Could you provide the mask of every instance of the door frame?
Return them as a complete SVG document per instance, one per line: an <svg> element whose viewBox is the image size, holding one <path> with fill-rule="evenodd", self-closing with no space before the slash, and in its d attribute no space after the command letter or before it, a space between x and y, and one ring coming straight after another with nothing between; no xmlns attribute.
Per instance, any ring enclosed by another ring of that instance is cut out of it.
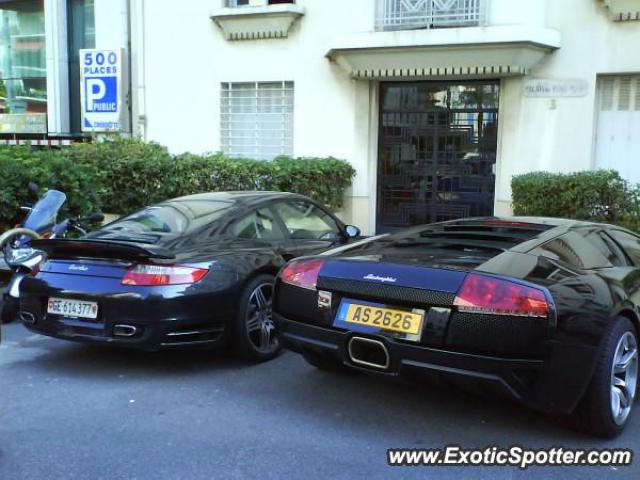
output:
<svg viewBox="0 0 640 480"><path fill-rule="evenodd" d="M374 235L378 235L377 228L377 189L379 158L379 146L380 134L379 130L380 120L380 87L381 81L377 80L370 82L370 113L369 111L370 118L369 153L368 155L370 167L368 169L369 175L368 182L370 195L369 206L369 224Z"/></svg>

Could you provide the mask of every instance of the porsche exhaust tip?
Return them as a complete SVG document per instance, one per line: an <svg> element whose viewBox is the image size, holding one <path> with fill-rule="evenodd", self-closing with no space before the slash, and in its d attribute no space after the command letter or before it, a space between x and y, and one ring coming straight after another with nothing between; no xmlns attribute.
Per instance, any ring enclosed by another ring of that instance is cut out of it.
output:
<svg viewBox="0 0 640 480"><path fill-rule="evenodd" d="M355 364L387 371L390 365L390 358L388 350L384 343L378 340L357 336L351 338L348 343L348 352L350 360Z"/></svg>
<svg viewBox="0 0 640 480"><path fill-rule="evenodd" d="M34 314L31 313L26 311L21 311L19 315L21 321L28 324L35 324L36 320Z"/></svg>
<svg viewBox="0 0 640 480"><path fill-rule="evenodd" d="M135 326L127 325L115 325L114 328L114 336L121 337L132 337L137 334L137 329Z"/></svg>

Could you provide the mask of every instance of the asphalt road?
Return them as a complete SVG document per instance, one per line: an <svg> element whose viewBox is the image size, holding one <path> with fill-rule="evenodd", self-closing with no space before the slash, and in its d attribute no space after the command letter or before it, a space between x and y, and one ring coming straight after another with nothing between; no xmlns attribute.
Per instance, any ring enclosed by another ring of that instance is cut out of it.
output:
<svg viewBox="0 0 640 480"><path fill-rule="evenodd" d="M465 447L508 446L515 444L537 448L559 446L578 448L625 447L640 451L640 412L636 410L623 437L607 442L574 433L550 419L506 402L486 400L447 386L430 385L417 387L357 374L330 374L316 370L289 352L268 364L251 365L203 352L148 353L88 347L33 335L18 324L5 325L0 348L0 480L28 479L124 479L303 478L307 479L368 478L473 478L516 479L521 478L640 479L640 458L632 467L535 467L524 472L512 467L387 467L386 450L391 447L426 448L455 444Z"/></svg>

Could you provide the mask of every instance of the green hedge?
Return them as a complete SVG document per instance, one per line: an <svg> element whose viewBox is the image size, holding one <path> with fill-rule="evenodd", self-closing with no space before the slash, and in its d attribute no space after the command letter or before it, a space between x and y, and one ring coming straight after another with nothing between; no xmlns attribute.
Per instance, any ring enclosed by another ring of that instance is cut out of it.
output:
<svg viewBox="0 0 640 480"><path fill-rule="evenodd" d="M38 199L27 188L29 181L35 181L44 189L58 189L64 191L68 197L65 213L70 212L76 215L87 213L99 209L101 202L99 194L100 176L91 166L74 162L73 158L66 151L38 150L27 147L0 147L0 233L24 220L25 212L20 210L20 206L34 203Z"/></svg>
<svg viewBox="0 0 640 480"><path fill-rule="evenodd" d="M27 189L28 182L34 180L44 189L57 188L68 195L68 212L76 216L98 210L111 213L125 213L158 201L199 192L237 190L264 190L289 191L308 195L334 211L341 208L345 191L350 185L356 172L349 163L333 158L298 158L280 157L270 162L242 159L232 159L220 154L197 155L191 154L171 155L165 147L155 143L145 143L135 139L118 139L75 145L67 149L53 149L39 150L28 147L0 147L0 229L5 229L21 220L25 214L18 207L35 200Z"/></svg>
<svg viewBox="0 0 640 480"><path fill-rule="evenodd" d="M583 220L592 220L623 225L636 231L640 230L640 198L638 186L629 185L615 170L599 170L563 174L544 172L534 172L514 177L512 181L512 202L514 214L521 215L559 217Z"/></svg>

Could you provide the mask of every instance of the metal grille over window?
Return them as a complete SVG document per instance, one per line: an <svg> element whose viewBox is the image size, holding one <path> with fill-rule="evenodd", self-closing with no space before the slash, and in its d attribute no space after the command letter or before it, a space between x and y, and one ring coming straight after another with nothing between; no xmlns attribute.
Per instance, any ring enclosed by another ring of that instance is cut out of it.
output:
<svg viewBox="0 0 640 480"><path fill-rule="evenodd" d="M242 7L249 6L264 6L282 4L291 4L295 3L295 0L226 0L226 6L230 8Z"/></svg>
<svg viewBox="0 0 640 480"><path fill-rule="evenodd" d="M376 25L379 30L411 29L474 26L481 25L485 23L488 0L378 0Z"/></svg>
<svg viewBox="0 0 640 480"><path fill-rule="evenodd" d="M465 217L492 215L494 206L495 166L497 152L499 85L496 81L470 81L457 84L449 83L421 82L381 83L381 104L377 186L378 212L376 232L388 232L410 226Z"/></svg>
<svg viewBox="0 0 640 480"><path fill-rule="evenodd" d="M293 82L276 82L223 83L221 99L221 136L223 152L231 156L271 160L279 155L293 155L293 116L294 86Z"/></svg>

